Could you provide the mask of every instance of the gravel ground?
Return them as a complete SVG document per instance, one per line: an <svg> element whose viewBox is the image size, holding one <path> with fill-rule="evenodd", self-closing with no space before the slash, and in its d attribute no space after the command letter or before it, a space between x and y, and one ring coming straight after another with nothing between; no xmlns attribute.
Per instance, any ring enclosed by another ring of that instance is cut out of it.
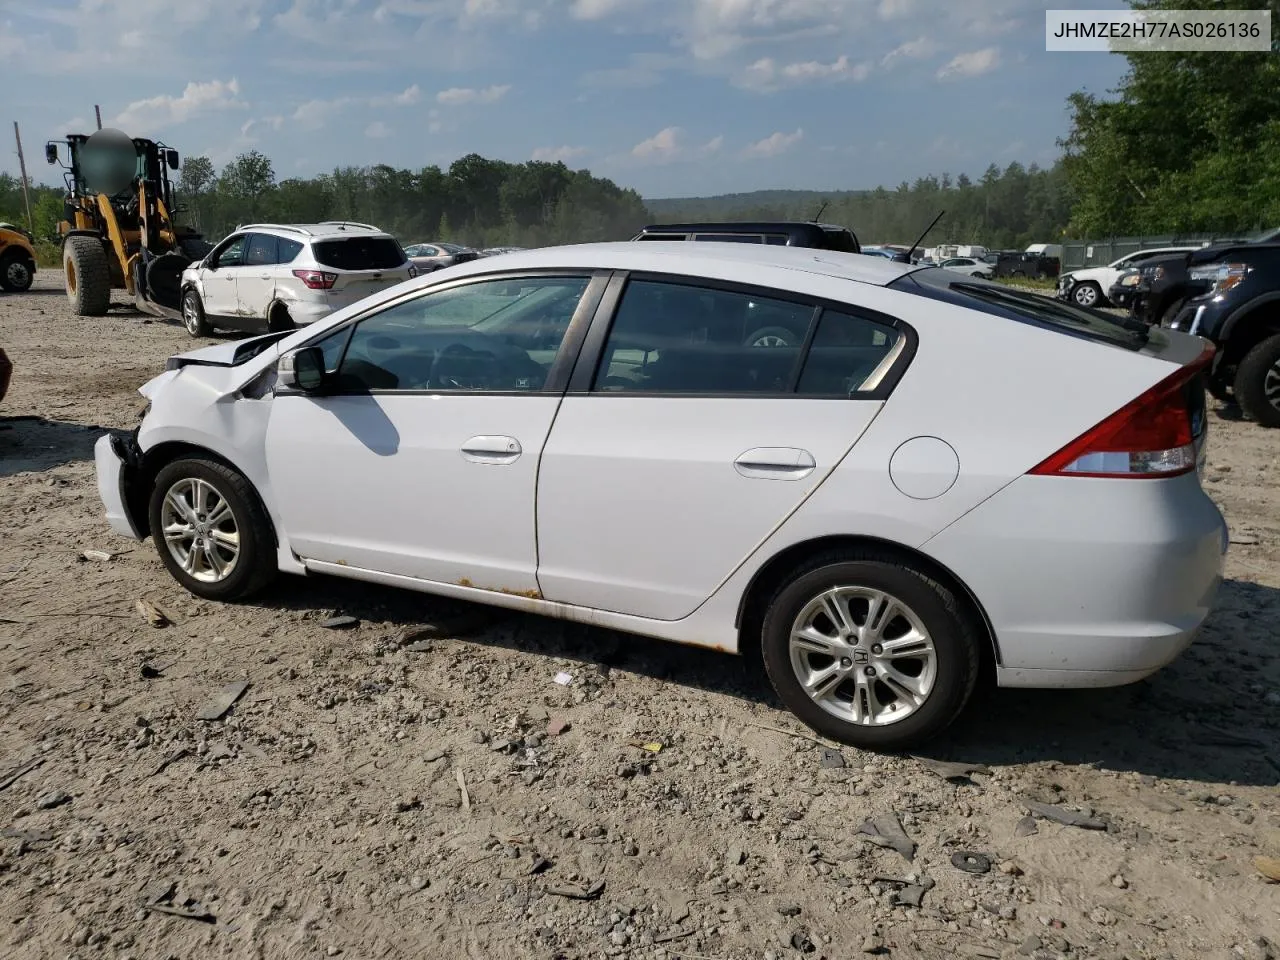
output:
<svg viewBox="0 0 1280 960"><path fill-rule="evenodd" d="M287 577L255 604L232 606L199 601L176 589L149 545L116 539L102 521L90 457L102 429L132 426L141 401L135 388L191 342L181 328L118 308L104 319L78 319L48 273L28 295L0 295L0 342L17 366L0 418L0 956L7 958L533 958L979 957L1280 958L1280 884L1267 883L1257 857L1280 857L1280 493L1280 433L1213 416L1207 488L1226 512L1234 537L1219 607L1196 645L1172 667L1134 687L1084 692L982 691L957 729L921 758L826 750L783 711L751 661L347 582ZM249 687L222 720L195 719L207 700L237 680ZM1074 810L1085 827L1026 816L1036 802ZM952 782L929 767L939 759L982 766ZM161 607L173 623L153 628L134 608L141 597ZM859 830L873 818L898 846L879 846ZM323 625L335 613L358 619L344 630ZM84 549L117 552L111 560L83 560Z"/></svg>

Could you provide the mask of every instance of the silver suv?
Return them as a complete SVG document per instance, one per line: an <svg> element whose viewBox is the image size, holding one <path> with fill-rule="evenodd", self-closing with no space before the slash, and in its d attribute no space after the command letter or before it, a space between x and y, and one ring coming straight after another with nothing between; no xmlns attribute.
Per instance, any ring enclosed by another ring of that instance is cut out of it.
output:
<svg viewBox="0 0 1280 960"><path fill-rule="evenodd" d="M216 327L254 333L284 331L312 322L383 289L416 276L418 272L394 237L368 224L338 221L307 225L259 224L243 225L214 247L204 259L187 267L182 276L182 318L191 336L208 336Z"/></svg>

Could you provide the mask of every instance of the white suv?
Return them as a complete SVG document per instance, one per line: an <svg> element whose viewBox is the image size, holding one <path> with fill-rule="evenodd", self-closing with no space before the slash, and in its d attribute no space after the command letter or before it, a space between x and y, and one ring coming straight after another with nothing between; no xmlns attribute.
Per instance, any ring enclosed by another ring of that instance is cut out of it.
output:
<svg viewBox="0 0 1280 960"><path fill-rule="evenodd" d="M418 272L394 237L370 225L343 221L308 225L244 224L213 248L203 260L189 265L182 276L182 319L191 336L207 336L215 327L251 332L277 332L310 323L380 290L416 276Z"/></svg>
<svg viewBox="0 0 1280 960"><path fill-rule="evenodd" d="M1191 246L1173 246L1146 249L1127 254L1104 266L1090 267L1062 273L1058 281L1058 299L1070 300L1083 307L1105 307L1111 305L1107 294L1125 270L1137 266L1142 262L1153 257L1177 253L1188 252L1198 248Z"/></svg>

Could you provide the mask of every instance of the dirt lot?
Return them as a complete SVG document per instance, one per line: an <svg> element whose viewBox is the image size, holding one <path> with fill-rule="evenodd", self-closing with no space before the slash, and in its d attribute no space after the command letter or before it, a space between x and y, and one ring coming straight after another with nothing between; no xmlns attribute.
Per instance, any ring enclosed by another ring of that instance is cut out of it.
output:
<svg viewBox="0 0 1280 960"><path fill-rule="evenodd" d="M0 341L18 368L0 414L0 950L3 958L622 957L664 958L901 957L1280 957L1280 885L1265 882L1254 857L1280 855L1280 434L1215 415L1207 483L1233 528L1227 585L1203 637L1177 664L1138 686L1095 692L986 692L931 757L985 764L990 771L953 784L913 759L841 751L842 766L783 712L750 662L534 618L486 613L417 595L322 579L284 579L259 603L229 607L191 599L163 572L151 546L116 539L102 521L90 456L102 429L132 426L140 403L136 387L192 342L179 327L119 309L103 320L75 319L47 273L30 294L0 298ZM895 813L916 848L913 862L857 833L867 819ZM1022 819L1034 801L1076 808L1103 830ZM223 721L194 719L209 697L238 679L251 685ZM139 597L158 603L176 622L154 629L133 609ZM958 850L989 857L991 872L973 875L952 865ZM322 626L337 612L360 620L345 631ZM80 559L85 548L122 552L109 562Z"/></svg>

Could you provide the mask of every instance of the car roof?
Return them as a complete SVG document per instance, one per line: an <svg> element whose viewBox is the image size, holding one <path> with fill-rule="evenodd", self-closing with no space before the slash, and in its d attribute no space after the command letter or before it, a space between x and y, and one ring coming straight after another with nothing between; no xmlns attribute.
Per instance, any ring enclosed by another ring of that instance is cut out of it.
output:
<svg viewBox="0 0 1280 960"><path fill-rule="evenodd" d="M449 268L428 277L457 276L498 271L564 268L621 270L715 277L768 284L762 270L790 271L881 286L885 286L902 276L922 268L874 256L813 248L708 242L695 244L696 250L690 251L687 245L647 244L626 241L558 246L507 253Z"/></svg>
<svg viewBox="0 0 1280 960"><path fill-rule="evenodd" d="M271 232L284 236L303 238L310 240L322 240L353 236L391 236L387 233L374 225L350 221L334 221L306 224L255 223L238 225L235 232Z"/></svg>
<svg viewBox="0 0 1280 960"><path fill-rule="evenodd" d="M641 233L682 232L695 232L720 233L741 231L746 232L771 232L810 231L816 228L825 231L846 231L850 228L840 225L808 221L715 221L711 222L692 222L651 224L642 228Z"/></svg>

